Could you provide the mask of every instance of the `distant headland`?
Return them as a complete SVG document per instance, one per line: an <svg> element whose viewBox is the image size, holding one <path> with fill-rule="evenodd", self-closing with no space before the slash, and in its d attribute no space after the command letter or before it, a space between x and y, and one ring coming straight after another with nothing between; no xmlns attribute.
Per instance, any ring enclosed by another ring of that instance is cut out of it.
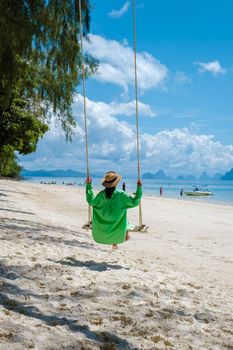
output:
<svg viewBox="0 0 233 350"><path fill-rule="evenodd" d="M170 176L166 175L166 173L162 170L160 170L155 173L148 172L143 174L142 177L144 179L154 179L167 180L172 179L181 180L194 180L192 181L199 180L203 181L214 180L228 180L233 181L233 167L232 169L224 174L217 173L213 176L212 177L210 176L205 172L202 173L198 178L191 174L183 175L179 175L174 178Z"/></svg>
<svg viewBox="0 0 233 350"><path fill-rule="evenodd" d="M187 181L191 181L200 180L204 181L213 180L226 180L233 181L233 168L224 174L218 173L211 177L205 171L199 176L201 177L196 177L191 174L182 174L175 177L169 176L166 174L164 170L160 170L154 173L150 172L147 172L142 175L143 180L144 179L172 180L170 179L176 180L183 181L181 180ZM42 169L38 170L31 170L23 169L21 173L21 177L34 177L32 176L39 177L79 177L86 178L86 173L69 169L65 170L60 169L56 170L46 170ZM96 173L91 175L94 177L100 178L104 174ZM130 177L129 175L124 177Z"/></svg>

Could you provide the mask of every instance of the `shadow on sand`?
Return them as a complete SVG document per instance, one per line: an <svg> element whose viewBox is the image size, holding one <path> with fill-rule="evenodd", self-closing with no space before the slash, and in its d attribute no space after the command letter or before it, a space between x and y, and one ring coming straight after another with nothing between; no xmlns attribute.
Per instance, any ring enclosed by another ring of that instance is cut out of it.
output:
<svg viewBox="0 0 233 350"><path fill-rule="evenodd" d="M65 316L55 314L46 314L41 312L39 308L32 305L28 306L26 302L18 301L17 299L9 298L8 294L15 295L16 297L23 297L27 300L27 296L30 296L43 299L43 295L38 295L33 293L29 290L24 290L13 284L2 280L0 284L0 304L5 309L18 314L23 315L28 318L33 318L41 321L50 326L50 327L63 326L67 327L72 332L76 332L84 334L86 339L92 341L88 345L98 346L100 349L139 350L131 345L127 340L120 337L113 333L105 331L100 332L91 330L88 325L82 325L78 324L79 320L70 318ZM2 262L0 265L0 277L7 279L9 278L9 273L7 276L7 269Z"/></svg>
<svg viewBox="0 0 233 350"><path fill-rule="evenodd" d="M0 208L1 211L5 211L18 213L23 214L36 215L34 213L30 212L16 210L12 209Z"/></svg>
<svg viewBox="0 0 233 350"><path fill-rule="evenodd" d="M3 193L0 193L0 197L1 196L7 197L7 195Z"/></svg>
<svg viewBox="0 0 233 350"><path fill-rule="evenodd" d="M0 227L5 235L0 239L7 240L19 239L21 238L26 239L37 242L40 242L44 244L49 243L62 244L70 246L76 246L80 248L89 249L94 249L94 243L90 242L83 241L83 236L87 234L82 232L72 230L62 227L47 225L30 221L30 220L17 219L13 219L3 218L0 223ZM65 238L70 235L76 238L70 239ZM50 235L46 234L49 230ZM8 231L11 231L9 236ZM99 250L104 250L98 247Z"/></svg>
<svg viewBox="0 0 233 350"><path fill-rule="evenodd" d="M129 270L129 268L118 265L111 264L104 262L96 262L92 260L88 261L79 261L71 257L66 259L69 261L63 260L58 261L50 260L52 261L59 264L66 265L74 267L84 267L90 270L94 271L101 272L109 270L115 270L124 269Z"/></svg>
<svg viewBox="0 0 233 350"><path fill-rule="evenodd" d="M10 193L15 193L28 194L20 191L14 191L6 189L0 189L0 191Z"/></svg>

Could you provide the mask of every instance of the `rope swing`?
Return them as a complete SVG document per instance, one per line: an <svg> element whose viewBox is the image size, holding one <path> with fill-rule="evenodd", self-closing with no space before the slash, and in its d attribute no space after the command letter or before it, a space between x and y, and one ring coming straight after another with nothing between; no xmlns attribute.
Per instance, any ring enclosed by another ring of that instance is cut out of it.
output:
<svg viewBox="0 0 233 350"><path fill-rule="evenodd" d="M87 118L86 99L85 78L84 54L83 44L83 40L82 17L82 11L81 0L79 0L79 12L80 30L80 34L81 54L81 58L82 76L82 80L83 100L84 122L85 140L86 160L86 172L88 178L90 175L89 165L88 144L87 122ZM88 207L88 218L87 223L82 227L90 230L91 226L91 208L89 204Z"/></svg>
<svg viewBox="0 0 233 350"><path fill-rule="evenodd" d="M82 17L82 11L81 0L79 0L79 10L80 32L81 58L82 76L83 101L84 119L85 142L86 154L86 169L87 177L91 176L90 175L89 165L88 148L88 144L87 121L86 102L85 79L85 72L84 59L83 40ZM134 63L135 85L136 117L136 139L137 157L137 161L138 181L140 178L140 151L139 134L138 99L137 73L137 68L136 45L136 25L135 4L135 0L132 0L133 20L134 45ZM139 226L135 226L133 231L137 231L146 232L149 227L143 224L142 215L142 208L140 202L139 209ZM82 227L87 229L91 229L91 208L92 207L88 206L88 222Z"/></svg>
<svg viewBox="0 0 233 350"><path fill-rule="evenodd" d="M140 152L139 131L139 126L138 105L138 87L137 70L137 66L136 45L136 21L135 4L135 0L132 0L132 4L133 22L134 43L134 66L135 94L135 98L136 118L136 140L137 156L137 160L138 180L139 180L141 176L140 165ZM142 215L142 208L141 203L140 201L139 208L139 226L136 226L133 231L141 231L146 232L148 228L147 226L143 224Z"/></svg>

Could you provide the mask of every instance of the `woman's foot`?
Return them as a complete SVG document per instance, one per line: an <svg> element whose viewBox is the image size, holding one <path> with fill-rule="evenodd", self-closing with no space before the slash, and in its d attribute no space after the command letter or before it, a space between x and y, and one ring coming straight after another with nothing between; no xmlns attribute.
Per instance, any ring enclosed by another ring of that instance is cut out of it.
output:
<svg viewBox="0 0 233 350"><path fill-rule="evenodd" d="M114 250L118 249L118 245L116 244L112 244L112 249Z"/></svg>

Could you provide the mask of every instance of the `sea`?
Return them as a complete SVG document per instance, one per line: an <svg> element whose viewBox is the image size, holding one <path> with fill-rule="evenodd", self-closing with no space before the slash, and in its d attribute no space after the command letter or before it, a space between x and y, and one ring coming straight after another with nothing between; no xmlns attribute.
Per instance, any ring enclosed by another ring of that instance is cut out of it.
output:
<svg viewBox="0 0 233 350"><path fill-rule="evenodd" d="M210 180L204 181L197 180L197 182L191 181L147 179L143 179L143 193L147 195L158 196L160 195L160 187L163 187L163 197L181 199L180 192L182 188L185 191L192 191L195 186L200 187L207 189L214 195L202 197L191 197L184 194L181 200L194 201L233 205L233 181ZM57 183L55 185L74 187L85 187L85 178L65 177L38 177L34 176L32 177L24 177L23 181L27 181L37 183L43 183L47 186L52 186L51 182ZM124 181L126 185L126 191L130 193L135 192L137 179L133 178L125 178L117 185L120 190ZM102 178L93 178L92 181L93 186L97 191L103 189L101 184Z"/></svg>

